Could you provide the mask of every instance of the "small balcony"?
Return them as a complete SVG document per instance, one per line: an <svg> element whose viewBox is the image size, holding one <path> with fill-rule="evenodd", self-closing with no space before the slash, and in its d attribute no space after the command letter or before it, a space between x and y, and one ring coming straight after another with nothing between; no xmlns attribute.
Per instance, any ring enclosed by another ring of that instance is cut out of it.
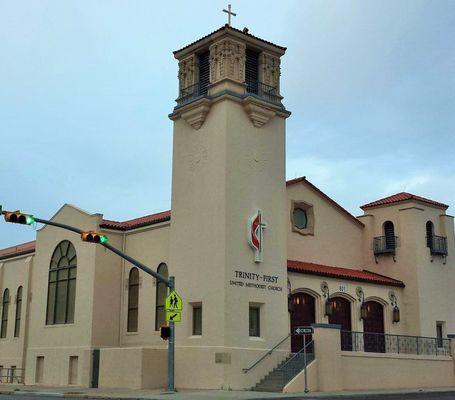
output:
<svg viewBox="0 0 455 400"><path fill-rule="evenodd" d="M373 248L374 254L375 256L383 254L390 254L395 255L396 250L398 242L398 237L396 236L380 236L378 237L374 237L373 242Z"/></svg>
<svg viewBox="0 0 455 400"><path fill-rule="evenodd" d="M427 237L428 248L429 246L430 250L430 251L432 255L440 255L447 256L448 254L447 242L447 238L442 236L432 235L433 236Z"/></svg>
<svg viewBox="0 0 455 400"><path fill-rule="evenodd" d="M276 104L281 104L282 97L278 94L277 88L265 84L257 80L246 80L247 88L247 93L255 95L260 98L269 102Z"/></svg>
<svg viewBox="0 0 455 400"><path fill-rule="evenodd" d="M277 88L265 84L256 80L250 80L246 83L247 87L246 90L248 94L251 94L259 98L272 103L280 105L282 97L277 93ZM183 89L180 89L179 96L176 101L179 107L189 103L197 99L204 97L208 95L208 84L199 82Z"/></svg>
<svg viewBox="0 0 455 400"><path fill-rule="evenodd" d="M207 85L200 82L197 83L180 90L179 96L176 101L178 106L182 106L195 100L208 94L208 89Z"/></svg>

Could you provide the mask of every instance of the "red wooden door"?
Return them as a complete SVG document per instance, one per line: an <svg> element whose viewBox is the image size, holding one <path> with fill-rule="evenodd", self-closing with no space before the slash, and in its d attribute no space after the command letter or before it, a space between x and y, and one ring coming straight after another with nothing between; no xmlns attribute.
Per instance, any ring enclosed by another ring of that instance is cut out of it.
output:
<svg viewBox="0 0 455 400"><path fill-rule="evenodd" d="M337 324L341 325L341 331L352 331L351 318L351 302L345 298L339 297L335 297L330 299L332 306L332 313L329 317L329 323L333 324ZM342 332L341 337L341 349L347 351L352 351L352 334Z"/></svg>
<svg viewBox="0 0 455 400"><path fill-rule="evenodd" d="M305 293L296 293L291 296L291 310L291 352L297 352L303 348L303 335L294 335L294 328L301 326L308 326L315 323L315 300L313 296ZM306 335L307 344L311 339L311 335Z"/></svg>
<svg viewBox="0 0 455 400"><path fill-rule="evenodd" d="M380 303L373 301L369 301L365 303L367 310L367 318L363 320L364 332L364 351L369 352L374 352L385 353L384 321L383 307Z"/></svg>

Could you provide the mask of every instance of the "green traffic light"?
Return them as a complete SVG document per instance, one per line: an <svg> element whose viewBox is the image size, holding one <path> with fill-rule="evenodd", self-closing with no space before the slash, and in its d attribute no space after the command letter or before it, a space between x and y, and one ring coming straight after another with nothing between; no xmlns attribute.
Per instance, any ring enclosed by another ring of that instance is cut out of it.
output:
<svg viewBox="0 0 455 400"><path fill-rule="evenodd" d="M100 239L100 243L103 244L108 242L108 237L106 235L102 235Z"/></svg>
<svg viewBox="0 0 455 400"><path fill-rule="evenodd" d="M27 215L26 218L26 223L27 225L31 225L31 224L35 223L35 218L31 215Z"/></svg>

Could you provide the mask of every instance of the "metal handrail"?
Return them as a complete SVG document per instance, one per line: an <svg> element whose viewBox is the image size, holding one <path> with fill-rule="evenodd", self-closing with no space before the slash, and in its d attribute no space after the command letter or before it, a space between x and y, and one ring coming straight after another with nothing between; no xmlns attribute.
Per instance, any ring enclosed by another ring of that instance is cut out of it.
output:
<svg viewBox="0 0 455 400"><path fill-rule="evenodd" d="M451 344L450 339L444 338L418 336L391 334L387 334L372 332L347 331L344 330L340 331L342 342L346 336L349 337L352 342L352 350L347 351L361 351L365 344L364 339L368 337L382 338L382 342L379 342L381 347L381 353L402 353L422 355L431 355L442 356L451 354ZM433 351L428 351L429 346Z"/></svg>
<svg viewBox="0 0 455 400"><path fill-rule="evenodd" d="M373 248L374 254L384 254L389 253L394 254L398 245L398 237L396 236L379 236L373 238Z"/></svg>
<svg viewBox="0 0 455 400"><path fill-rule="evenodd" d="M24 377L25 369L21 368L3 368L1 369L0 370L0 383L14 383L15 380L16 382L20 384L24 382ZM2 379L5 378L7 379Z"/></svg>
<svg viewBox="0 0 455 400"><path fill-rule="evenodd" d="M427 243L431 246L427 246L430 247L431 254L437 254L446 255L448 254L447 247L447 238L443 236L433 235L429 236L427 236Z"/></svg>
<svg viewBox="0 0 455 400"><path fill-rule="evenodd" d="M290 333L277 344L272 348L269 350L251 366L248 368L244 368L241 370L245 373L247 373L257 365L264 359L268 356L272 354L273 351L288 339L291 335Z"/></svg>
<svg viewBox="0 0 455 400"><path fill-rule="evenodd" d="M303 352L304 352L306 348L313 344L313 340L310 341L296 353L292 354L294 355L288 359L285 363L281 365L278 369L281 370L295 358Z"/></svg>

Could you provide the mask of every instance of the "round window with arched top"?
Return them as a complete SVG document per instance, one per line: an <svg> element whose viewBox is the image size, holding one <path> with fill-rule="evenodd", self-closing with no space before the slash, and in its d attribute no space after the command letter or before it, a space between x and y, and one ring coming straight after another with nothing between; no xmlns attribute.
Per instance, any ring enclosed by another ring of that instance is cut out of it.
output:
<svg viewBox="0 0 455 400"><path fill-rule="evenodd" d="M307 211L301 208L295 208L293 212L293 218L295 227L299 229L306 229L308 224Z"/></svg>

